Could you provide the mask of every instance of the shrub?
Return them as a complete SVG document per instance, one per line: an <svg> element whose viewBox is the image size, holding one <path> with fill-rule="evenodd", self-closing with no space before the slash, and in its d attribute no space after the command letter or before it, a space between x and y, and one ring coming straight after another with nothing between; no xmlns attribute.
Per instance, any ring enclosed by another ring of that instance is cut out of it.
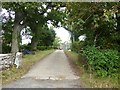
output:
<svg viewBox="0 0 120 90"><path fill-rule="evenodd" d="M91 46L87 47L83 50L83 54L87 59L87 61L89 65L90 66L92 71L96 72L97 75L100 76L104 77L109 76L114 76L116 75L117 77L119 65L118 64L119 58L118 51L114 50L106 49L108 50L99 50L101 49L94 47L89 47Z"/></svg>
<svg viewBox="0 0 120 90"><path fill-rule="evenodd" d="M47 50L52 49L54 48L51 46L47 46Z"/></svg>
<svg viewBox="0 0 120 90"><path fill-rule="evenodd" d="M26 49L31 50L31 45L21 45L20 48L20 50Z"/></svg>
<svg viewBox="0 0 120 90"><path fill-rule="evenodd" d="M40 50L46 50L48 48L45 46L37 46L37 49Z"/></svg>
<svg viewBox="0 0 120 90"><path fill-rule="evenodd" d="M10 53L11 51L11 46L10 46L3 44L2 47L2 53L6 54L4 53Z"/></svg>
<svg viewBox="0 0 120 90"><path fill-rule="evenodd" d="M71 46L71 50L76 52L79 53L82 48L82 42L76 41L74 42L73 42Z"/></svg>

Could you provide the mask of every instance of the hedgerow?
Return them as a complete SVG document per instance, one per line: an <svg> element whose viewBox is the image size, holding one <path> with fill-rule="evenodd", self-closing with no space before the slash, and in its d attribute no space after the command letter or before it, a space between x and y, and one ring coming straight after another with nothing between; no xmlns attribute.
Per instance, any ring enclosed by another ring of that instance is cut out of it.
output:
<svg viewBox="0 0 120 90"><path fill-rule="evenodd" d="M114 50L106 49L108 50L102 50L98 48L89 46L90 47L87 47L84 49L82 54L86 57L87 61L88 64L87 64L89 68L87 68L87 69L92 71L96 73L97 76L105 77L108 76L116 77L118 76L119 62L120 60L118 51Z"/></svg>

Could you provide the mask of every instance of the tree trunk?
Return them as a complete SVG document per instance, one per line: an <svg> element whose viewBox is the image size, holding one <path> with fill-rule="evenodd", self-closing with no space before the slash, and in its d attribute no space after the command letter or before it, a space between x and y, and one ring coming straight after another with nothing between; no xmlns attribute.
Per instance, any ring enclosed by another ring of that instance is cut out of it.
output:
<svg viewBox="0 0 120 90"><path fill-rule="evenodd" d="M31 49L33 50L37 50L37 46L39 39L40 31L42 28L42 24L41 24L34 26L30 25L33 26L31 28L33 31L34 35L31 41Z"/></svg>
<svg viewBox="0 0 120 90"><path fill-rule="evenodd" d="M14 26L12 34L12 48L11 49L12 55L11 60L12 58L12 64L14 64L15 58L15 54L19 51L18 44L18 32L19 26L16 24L14 24Z"/></svg>
<svg viewBox="0 0 120 90"><path fill-rule="evenodd" d="M19 25L15 24L13 29L12 38L12 51L11 49L12 54L14 54L19 51L18 44L18 33Z"/></svg>
<svg viewBox="0 0 120 90"><path fill-rule="evenodd" d="M30 48L34 51L37 50L37 46L38 42L37 36L33 36L32 40L31 41L31 47L33 48Z"/></svg>
<svg viewBox="0 0 120 90"><path fill-rule="evenodd" d="M20 33L19 33L21 30L22 29L20 24L19 24L23 18L22 15L22 13L18 11L19 12L15 12L15 17L14 26L12 34L12 48L11 49L13 64L15 59L15 55L19 50L19 45L18 38Z"/></svg>
<svg viewBox="0 0 120 90"><path fill-rule="evenodd" d="M39 33L37 29L35 30L34 31L34 35L31 41L31 48L34 52L35 51L37 50L37 46L39 38Z"/></svg>

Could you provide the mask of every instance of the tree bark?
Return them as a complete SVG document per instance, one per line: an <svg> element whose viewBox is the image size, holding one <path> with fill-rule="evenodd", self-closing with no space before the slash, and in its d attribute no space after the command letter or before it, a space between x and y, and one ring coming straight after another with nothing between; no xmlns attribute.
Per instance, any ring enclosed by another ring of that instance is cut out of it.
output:
<svg viewBox="0 0 120 90"><path fill-rule="evenodd" d="M18 44L18 35L19 25L15 24L13 29L12 38L12 51L11 49L12 54L14 54L19 51Z"/></svg>
<svg viewBox="0 0 120 90"><path fill-rule="evenodd" d="M23 28L20 24L21 20L22 22L23 17L21 12L17 11L15 13L15 18L13 30L12 35L12 46L11 51L12 55L11 59L13 60L13 64L14 62L16 53L19 51L19 41L18 40L20 32Z"/></svg>
<svg viewBox="0 0 120 90"><path fill-rule="evenodd" d="M37 50L37 46L39 39L40 30L42 29L42 24L41 24L31 27L32 31L33 31L34 35L31 41L31 49L34 50L32 51ZM32 26L32 25L31 24L31 26Z"/></svg>
<svg viewBox="0 0 120 90"><path fill-rule="evenodd" d="M22 22L23 17L22 13L19 11L15 11L15 18L13 31L12 36L12 49L11 50L12 54L14 54L19 51L18 39L21 29L23 28L20 24L21 20Z"/></svg>
<svg viewBox="0 0 120 90"><path fill-rule="evenodd" d="M14 26L12 34L12 48L11 52L14 54L19 51L19 42L20 34L21 30L26 26L18 24L15 23Z"/></svg>
<svg viewBox="0 0 120 90"><path fill-rule="evenodd" d="M37 50L37 46L39 39L39 30L37 29L35 30L34 31L34 35L31 41L31 48L34 52L35 51Z"/></svg>
<svg viewBox="0 0 120 90"><path fill-rule="evenodd" d="M34 51L37 50L37 46L38 42L37 36L33 36L32 40L31 41L31 47L33 48L30 48Z"/></svg>

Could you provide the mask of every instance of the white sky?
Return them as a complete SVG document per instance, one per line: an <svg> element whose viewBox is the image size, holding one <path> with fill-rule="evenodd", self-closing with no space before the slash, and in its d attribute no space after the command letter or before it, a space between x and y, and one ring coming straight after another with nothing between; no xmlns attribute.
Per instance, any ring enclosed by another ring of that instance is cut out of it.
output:
<svg viewBox="0 0 120 90"><path fill-rule="evenodd" d="M55 32L56 32L56 36L61 37L59 38L63 41L61 42L64 43L66 41L70 42L70 38L71 36L67 30L62 27L58 28L54 28Z"/></svg>

